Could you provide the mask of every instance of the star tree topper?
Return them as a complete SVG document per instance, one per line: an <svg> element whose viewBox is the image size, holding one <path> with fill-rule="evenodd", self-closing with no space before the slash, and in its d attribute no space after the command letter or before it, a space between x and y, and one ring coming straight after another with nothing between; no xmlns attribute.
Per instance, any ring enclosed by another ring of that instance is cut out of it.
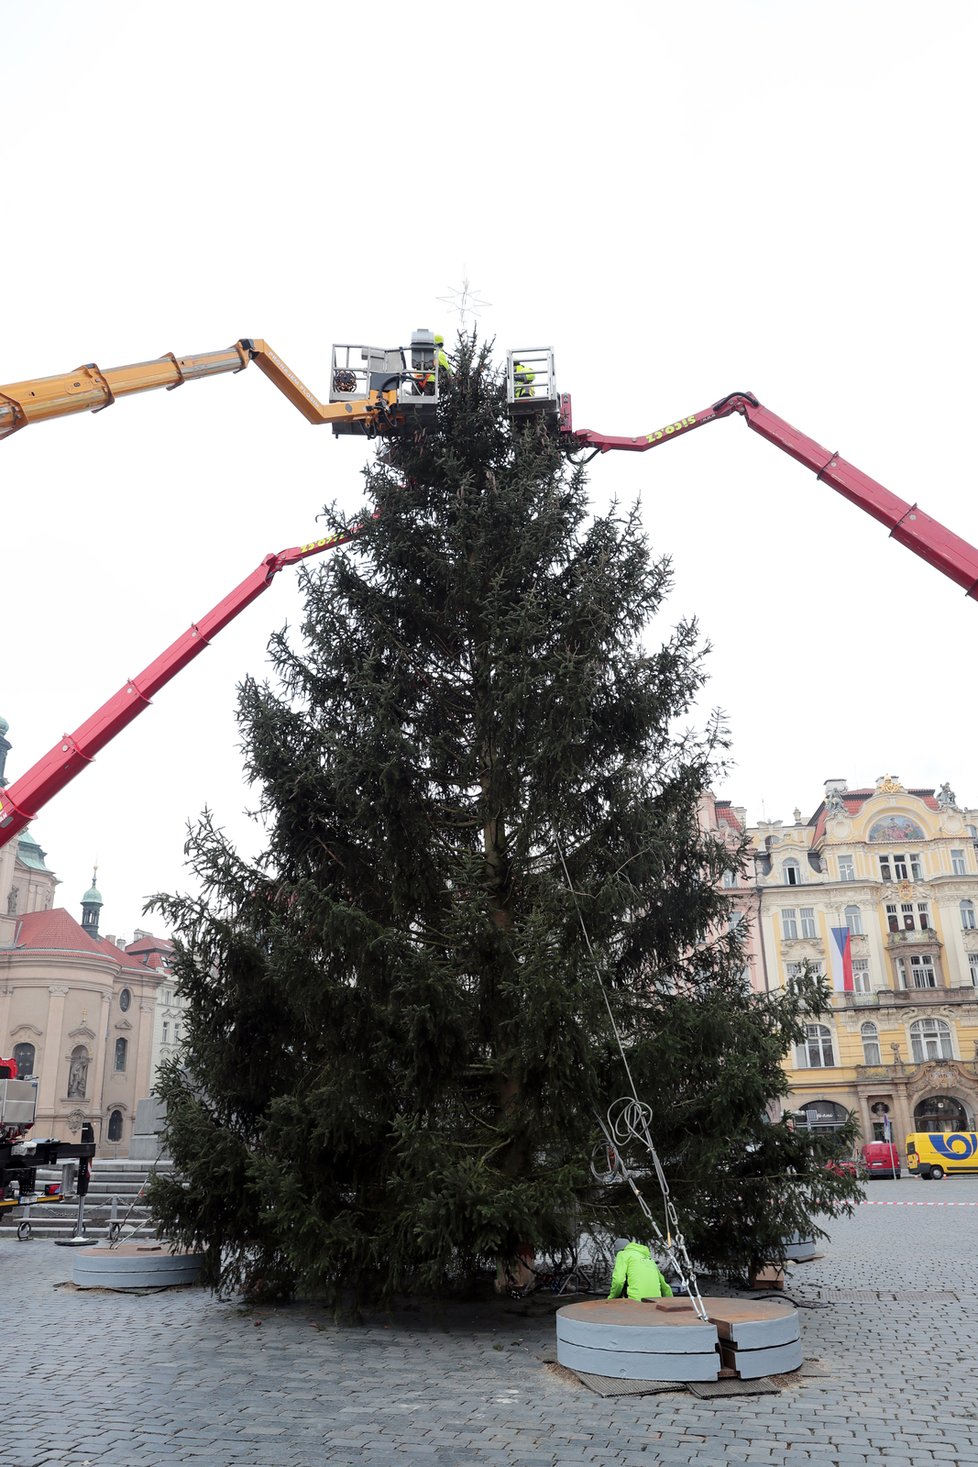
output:
<svg viewBox="0 0 978 1467"><path fill-rule="evenodd" d="M466 275L463 280L460 288L451 288L448 295L437 298L439 302L445 304L458 315L460 329L465 330L467 318L471 317L474 321L479 315L482 309L493 304L482 298L477 289L472 287Z"/></svg>

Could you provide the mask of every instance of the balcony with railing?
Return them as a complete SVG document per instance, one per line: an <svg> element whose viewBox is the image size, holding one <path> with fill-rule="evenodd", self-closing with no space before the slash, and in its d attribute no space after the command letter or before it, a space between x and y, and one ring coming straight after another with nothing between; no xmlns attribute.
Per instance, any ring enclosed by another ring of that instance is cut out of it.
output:
<svg viewBox="0 0 978 1467"><path fill-rule="evenodd" d="M834 1007L849 1009L877 1009L881 1007L936 1004L953 1005L978 1004L978 990L972 985L946 987L939 983L936 987L883 988L869 993L834 993L833 998Z"/></svg>
<svg viewBox="0 0 978 1467"><path fill-rule="evenodd" d="M890 951L906 948L918 949L923 948L939 949L942 945L935 929L928 927L922 928L905 928L887 932L886 945Z"/></svg>

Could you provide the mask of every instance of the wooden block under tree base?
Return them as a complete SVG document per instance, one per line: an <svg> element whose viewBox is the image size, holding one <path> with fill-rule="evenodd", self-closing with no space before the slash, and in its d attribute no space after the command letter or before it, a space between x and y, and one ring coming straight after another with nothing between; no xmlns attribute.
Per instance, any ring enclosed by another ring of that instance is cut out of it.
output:
<svg viewBox="0 0 978 1467"><path fill-rule="evenodd" d="M783 1290L785 1282L785 1275L783 1266L771 1264L759 1269L751 1275L749 1280L751 1289L774 1289Z"/></svg>

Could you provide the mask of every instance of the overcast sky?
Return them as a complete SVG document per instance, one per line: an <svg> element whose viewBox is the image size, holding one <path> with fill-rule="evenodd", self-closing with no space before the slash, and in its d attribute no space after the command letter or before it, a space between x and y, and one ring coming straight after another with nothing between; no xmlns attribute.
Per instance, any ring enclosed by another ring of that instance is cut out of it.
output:
<svg viewBox="0 0 978 1467"><path fill-rule="evenodd" d="M977 11L971 3L786 3L517 6L439 3L345 10L326 4L229 0L2 7L0 103L4 139L0 381L196 352L261 335L325 399L332 341L395 344L421 324L453 334L458 319L438 300L467 279L487 302L479 321L500 348L551 345L578 426L639 435L740 389L976 543L974 209ZM652 545L675 559L668 623L695 612L713 649L702 713L718 704L731 720L736 766L717 793L747 807L749 820L811 814L828 776L863 785L887 771L916 786L950 781L961 801L977 804L975 604L817 479L731 417L645 455L606 455L590 466L595 502L640 496ZM312 538L324 502L360 504L368 446L312 427L255 371L122 401L105 413L30 427L0 444L3 544L1 713L10 723L7 777L16 778L272 551ZM58 899L75 913L97 859L105 932L132 933L147 893L185 888L184 827L205 805L250 850L258 843L240 773L234 689L246 672L262 674L269 632L298 616L295 575L287 572L41 813L32 828L63 883Z"/></svg>

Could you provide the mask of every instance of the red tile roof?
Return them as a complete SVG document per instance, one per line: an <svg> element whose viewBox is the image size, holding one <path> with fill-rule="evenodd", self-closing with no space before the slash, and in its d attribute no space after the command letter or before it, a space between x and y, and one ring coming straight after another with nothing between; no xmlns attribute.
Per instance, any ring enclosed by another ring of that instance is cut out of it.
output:
<svg viewBox="0 0 978 1467"><path fill-rule="evenodd" d="M127 950L121 948L115 943L106 938L99 938L98 945L107 955L111 955L121 966L132 968L141 967L144 965L129 954Z"/></svg>
<svg viewBox="0 0 978 1467"><path fill-rule="evenodd" d="M14 945L18 948L100 953L102 949L101 944L90 937L81 926L65 909L56 908L26 914L19 919Z"/></svg>
<svg viewBox="0 0 978 1467"><path fill-rule="evenodd" d="M142 937L127 945L125 950L130 953L140 953L144 951L173 951L174 945L169 939L153 937Z"/></svg>
<svg viewBox="0 0 978 1467"><path fill-rule="evenodd" d="M13 945L14 950L63 951L91 954L109 958L123 967L139 967L143 965L105 938L93 939L65 909L55 908L26 914L19 918Z"/></svg>
<svg viewBox="0 0 978 1467"><path fill-rule="evenodd" d="M717 800L715 804L716 814L718 822L722 823L738 831L744 829L732 807L732 802Z"/></svg>
<svg viewBox="0 0 978 1467"><path fill-rule="evenodd" d="M125 953L140 966L160 971L168 969L174 950L174 944L168 939L149 936L140 938L126 946Z"/></svg>

